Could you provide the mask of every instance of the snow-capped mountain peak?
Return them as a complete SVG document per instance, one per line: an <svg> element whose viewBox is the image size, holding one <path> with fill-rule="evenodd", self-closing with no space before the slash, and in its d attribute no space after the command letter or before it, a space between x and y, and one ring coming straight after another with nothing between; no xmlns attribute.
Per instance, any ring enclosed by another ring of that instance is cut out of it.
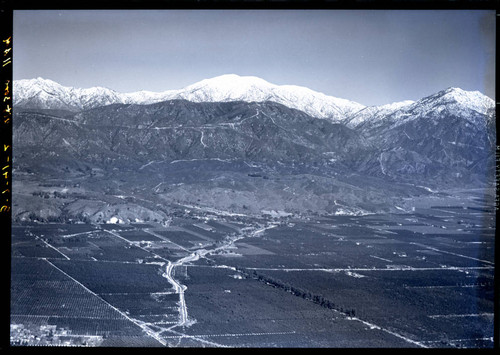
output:
<svg viewBox="0 0 500 355"><path fill-rule="evenodd" d="M16 93L16 87L20 86L25 90L29 90L27 94L33 94L37 92L44 91L49 93L54 92L58 92L66 89L61 85L49 79L45 79L40 77L33 79L24 79L15 81L14 92L14 96Z"/></svg>
<svg viewBox="0 0 500 355"><path fill-rule="evenodd" d="M469 120L474 121L478 116L489 116L495 106L495 101L478 91L468 91L455 87L451 87L421 99L417 101L413 104L395 112L394 117L399 120L414 119L423 116L439 118L445 116L461 116L468 117Z"/></svg>
<svg viewBox="0 0 500 355"><path fill-rule="evenodd" d="M423 102L430 100L434 100L438 99L441 104L453 104L475 110L480 113L485 114L487 110L493 108L495 105L494 100L486 96L478 91L467 91L460 88L450 87L446 89L428 97L421 100L423 104Z"/></svg>
<svg viewBox="0 0 500 355"><path fill-rule="evenodd" d="M24 79L14 81L13 92L13 99L14 105L24 106L30 108L44 108L55 109L78 110L86 109L114 103L121 103L123 101L118 93L110 89L102 87L95 87L84 89L63 86L56 82L49 79L39 77L35 79Z"/></svg>
<svg viewBox="0 0 500 355"><path fill-rule="evenodd" d="M252 76L239 76L235 74L228 74L204 80L188 86L181 90L177 94L190 101L201 102L213 102L234 101L238 100L245 101L264 101L268 99L269 94L276 86L260 78Z"/></svg>
<svg viewBox="0 0 500 355"><path fill-rule="evenodd" d="M177 91L166 92L165 99L181 98L195 102L221 102L234 101L257 102L271 101L279 103L291 108L294 108L305 112L315 117L329 119L333 121L340 121L350 114L364 108L364 106L355 102L337 98L314 91L308 88L292 85L276 85L254 76L241 76L234 74L228 74L215 77L210 79L206 79Z"/></svg>
<svg viewBox="0 0 500 355"><path fill-rule="evenodd" d="M206 87L215 88L227 91L230 90L236 90L240 87L268 87L266 88L276 87L276 86L258 77L254 76L240 76L236 74L225 74L214 78L206 79L202 80L194 84L188 86L183 89L186 90L194 90Z"/></svg>
<svg viewBox="0 0 500 355"><path fill-rule="evenodd" d="M14 81L14 105L29 108L42 108L63 109L75 111L116 103L137 104L148 104L175 99L183 99L194 102L224 102L233 101L256 102L272 101L304 112L314 117L325 119L335 122L342 122L351 127L379 125L384 121L395 123L423 115L441 115L444 110L447 114L473 112L484 115L493 110L495 106L494 101L478 91L466 91L455 87L451 87L429 96L415 102L409 100L378 106L367 107L355 102L323 94L305 87L293 85L277 85L255 76L241 76L234 74L226 74L216 77L202 80L179 90L170 90L161 92L141 91L129 93L120 93L104 87L95 87L84 89L63 86L49 79L40 78L18 80Z"/></svg>
<svg viewBox="0 0 500 355"><path fill-rule="evenodd" d="M34 108L38 107L77 110L86 109L102 105L116 103L141 104L148 104L175 99L183 99L194 102L222 102L233 101L256 102L270 101L282 104L288 107L303 111L314 117L327 119L338 122L364 108L365 106L355 102L326 95L308 88L292 85L276 85L254 76L241 76L234 74L227 74L203 80L179 90L170 90L162 92L156 92L144 91L128 93L119 93L109 89L98 87L87 89L79 89L62 86L52 81L40 78L29 80L21 80L15 81L14 90L14 104Z"/></svg>
<svg viewBox="0 0 500 355"><path fill-rule="evenodd" d="M362 127L365 129L371 129L380 126L395 126L423 117L438 119L454 116L466 117L470 121L476 124L484 123L484 117L490 118L495 106L494 100L478 91L467 91L460 88L450 87L446 89L425 97L417 101L404 101L386 105L368 107L356 113L344 121L350 127Z"/></svg>

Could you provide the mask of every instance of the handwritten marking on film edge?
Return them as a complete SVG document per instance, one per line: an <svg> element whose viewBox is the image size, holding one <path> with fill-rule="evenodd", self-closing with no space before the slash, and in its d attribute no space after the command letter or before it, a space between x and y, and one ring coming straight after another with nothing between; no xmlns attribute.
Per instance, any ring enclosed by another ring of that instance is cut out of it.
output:
<svg viewBox="0 0 500 355"><path fill-rule="evenodd" d="M11 208L7 203L9 202L8 196L11 191L9 187L9 172L11 167L10 160L10 151L6 152L12 147L8 144L3 144L3 153L7 153L6 160L2 165L1 174L4 178L4 187L0 195L5 196L5 200L0 208L0 212L9 212ZM5 83L4 93L2 103L4 104L3 113L3 123L8 125L11 121L12 113L10 89L11 80L6 80ZM11 51L12 51L11 42L12 37L10 36L2 41L5 45L3 52L2 68L12 64L12 60Z"/></svg>

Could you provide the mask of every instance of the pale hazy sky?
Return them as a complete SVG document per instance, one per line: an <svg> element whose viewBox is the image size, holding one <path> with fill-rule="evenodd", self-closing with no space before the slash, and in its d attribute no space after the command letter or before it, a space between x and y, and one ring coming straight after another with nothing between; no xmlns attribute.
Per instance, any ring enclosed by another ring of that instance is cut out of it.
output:
<svg viewBox="0 0 500 355"><path fill-rule="evenodd" d="M14 10L13 44L14 58L14 79L47 78L66 86L81 87L103 86L121 92L144 90L159 91L182 88L200 80L230 73L257 76L277 85L287 84L305 86L323 93L369 105L382 104L409 99L416 100L451 86L469 90L478 90L494 99L495 59L495 11L464 10L405 10L185 10L66 10Z"/></svg>

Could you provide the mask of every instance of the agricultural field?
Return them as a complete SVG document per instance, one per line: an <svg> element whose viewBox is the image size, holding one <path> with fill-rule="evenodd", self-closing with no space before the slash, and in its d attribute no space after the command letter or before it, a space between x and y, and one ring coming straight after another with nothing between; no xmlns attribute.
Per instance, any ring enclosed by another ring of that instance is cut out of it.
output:
<svg viewBox="0 0 500 355"><path fill-rule="evenodd" d="M165 346L198 347L442 347L493 348L494 320L494 272L495 212L484 205L480 199L459 199L429 201L403 213L358 216L332 215L244 218L192 212L189 217L175 217L168 226L158 223L114 224L50 224L27 223L12 226L11 345L53 345L150 347Z"/></svg>

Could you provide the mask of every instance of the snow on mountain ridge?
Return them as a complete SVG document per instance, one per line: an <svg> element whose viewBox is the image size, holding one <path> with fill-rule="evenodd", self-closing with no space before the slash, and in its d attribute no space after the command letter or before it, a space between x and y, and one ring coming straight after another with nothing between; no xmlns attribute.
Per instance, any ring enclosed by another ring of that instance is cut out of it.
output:
<svg viewBox="0 0 500 355"><path fill-rule="evenodd" d="M391 121L394 127L400 125L411 120L419 119L421 117L426 117L434 119L445 119L450 116L456 116L463 117L474 124L485 124L484 116L488 121L495 106L495 101L478 91L468 91L458 88L451 87L423 98L407 106L405 106L395 111L385 119Z"/></svg>
<svg viewBox="0 0 500 355"><path fill-rule="evenodd" d="M355 102L326 95L304 87L289 85L276 85L254 76L241 76L234 74L228 74L209 79L205 79L179 90L170 90L162 92L143 91L128 93L119 93L110 89L99 87L84 89L65 87L48 79L41 78L15 81L14 90L14 105L30 105L42 104L45 100L47 108L85 109L105 104L119 103L136 104L149 104L174 99L184 99L195 102L221 102L234 101L257 102L271 101L303 111L315 117L329 119L337 122L365 107L365 106Z"/></svg>
<svg viewBox="0 0 500 355"><path fill-rule="evenodd" d="M483 115L487 114L489 109L495 108L495 102L490 98L477 91L466 91L459 88L450 87L435 94L422 98L409 107L408 110L417 113L422 113L426 111L432 112L436 114L445 110L450 114L460 114L463 110L471 111L475 111Z"/></svg>
<svg viewBox="0 0 500 355"><path fill-rule="evenodd" d="M394 122L402 121L429 111L433 115L445 110L449 113L472 112L486 114L495 108L494 101L478 91L468 91L451 87L414 102L409 100L378 106L366 106L352 101L331 96L304 87L293 85L276 85L254 76L241 76L234 74L227 74L202 80L179 90L169 90L161 92L143 91L127 93L120 93L104 87L96 87L84 89L63 86L49 79L38 78L18 80L14 81L14 105L36 108L50 108L80 110L116 103L133 104L150 104L173 99L183 99L195 102L221 102L234 101L257 102L272 101L304 112L312 116L346 124L350 127L365 125L380 124L382 120Z"/></svg>
<svg viewBox="0 0 500 355"><path fill-rule="evenodd" d="M202 80L196 83L190 85L184 88L184 90L189 91L191 90L209 86L214 87L218 87L225 90L232 89L236 89L240 86L244 86L267 87L275 87L276 85L270 83L258 77L254 76L241 76L234 74L225 74L213 78L207 79Z"/></svg>
<svg viewBox="0 0 500 355"><path fill-rule="evenodd" d="M116 92L110 89L102 87L95 87L83 89L63 86L58 83L51 80L39 77L35 79L23 79L14 81L13 92L13 101L14 105L41 106L45 108L68 109L72 110L77 109L86 109L102 105L122 102L120 95Z"/></svg>
<svg viewBox="0 0 500 355"><path fill-rule="evenodd" d="M450 87L446 89L425 97L417 101L412 101L408 100L380 106L369 106L348 117L344 122L348 127L369 129L383 125L396 126L423 116L438 119L452 115L457 116L462 116L475 124L484 123L484 119L480 116L486 116L489 120L496 103L490 98L478 91L467 91L460 88Z"/></svg>
<svg viewBox="0 0 500 355"><path fill-rule="evenodd" d="M415 101L409 100L403 100L405 101L395 102L389 104L374 106L369 106L357 112L345 120L346 125L351 128L356 127L369 121L373 122L379 121L384 117L404 107L415 103Z"/></svg>
<svg viewBox="0 0 500 355"><path fill-rule="evenodd" d="M229 74L210 79L206 79L177 91L176 95L191 101L209 101L218 102L242 100L245 101L265 101L269 95L269 91L276 87L262 79L255 77L241 77L233 74Z"/></svg>
<svg viewBox="0 0 500 355"><path fill-rule="evenodd" d="M466 91L460 88L450 87L426 98L419 100L423 103L430 100L438 99L441 104L454 104L472 109L482 114L486 114L487 110L495 107L495 103L494 100L484 95L478 91Z"/></svg>
<svg viewBox="0 0 500 355"><path fill-rule="evenodd" d="M329 119L333 121L340 121L350 114L363 108L364 106L355 102L330 96L317 92L305 87L290 85L276 85L254 76L239 76L235 74L227 74L217 77L203 80L177 91L165 92L163 99L170 99L181 98L196 102L220 102L235 101L258 102L270 101L303 111L315 117Z"/></svg>

